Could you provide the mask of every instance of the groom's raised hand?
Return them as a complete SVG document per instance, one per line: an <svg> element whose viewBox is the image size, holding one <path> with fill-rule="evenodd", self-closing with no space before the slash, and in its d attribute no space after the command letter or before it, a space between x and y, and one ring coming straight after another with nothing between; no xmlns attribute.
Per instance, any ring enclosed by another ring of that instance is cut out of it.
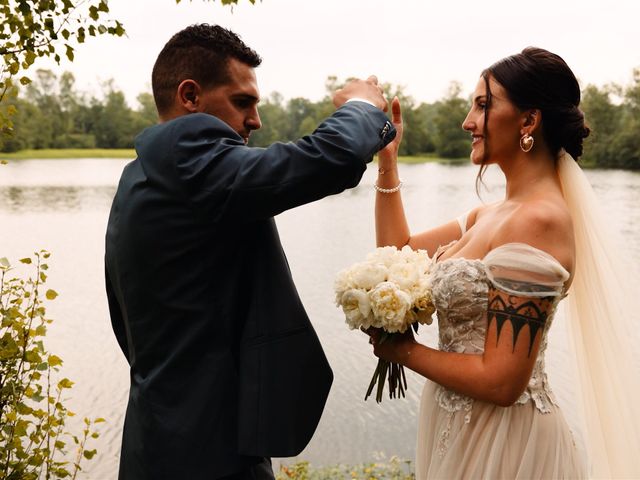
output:
<svg viewBox="0 0 640 480"><path fill-rule="evenodd" d="M367 80L355 79L348 82L340 89L336 90L333 97L333 102L336 107L340 107L346 102L351 99L360 99L368 101L377 107L386 112L389 107L382 88L378 84L377 76L372 75Z"/></svg>

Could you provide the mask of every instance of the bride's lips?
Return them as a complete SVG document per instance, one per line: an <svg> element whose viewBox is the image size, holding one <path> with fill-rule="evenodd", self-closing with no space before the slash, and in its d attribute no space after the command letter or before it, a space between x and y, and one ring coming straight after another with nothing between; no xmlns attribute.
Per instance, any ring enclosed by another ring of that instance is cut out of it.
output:
<svg viewBox="0 0 640 480"><path fill-rule="evenodd" d="M474 146L478 144L483 140L483 136L482 135L478 135L472 134L472 146Z"/></svg>

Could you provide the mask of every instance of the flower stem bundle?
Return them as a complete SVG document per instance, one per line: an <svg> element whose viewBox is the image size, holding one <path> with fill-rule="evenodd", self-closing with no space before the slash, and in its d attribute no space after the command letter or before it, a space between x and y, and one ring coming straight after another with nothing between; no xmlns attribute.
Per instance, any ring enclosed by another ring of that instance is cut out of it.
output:
<svg viewBox="0 0 640 480"><path fill-rule="evenodd" d="M382 329L380 342L393 341L393 334L404 333L410 326L417 332L418 324L430 324L435 310L432 299L429 272L432 261L425 250L413 250L407 246L399 250L395 247L381 247L369 254L364 262L357 263L339 273L335 281L336 304L342 308L346 318L346 322L351 329L367 329L372 327ZM378 404L382 399L385 381L388 381L390 398L404 397L407 386L406 378L403 366L380 359L366 394L365 400L370 396L377 384L376 397Z"/></svg>

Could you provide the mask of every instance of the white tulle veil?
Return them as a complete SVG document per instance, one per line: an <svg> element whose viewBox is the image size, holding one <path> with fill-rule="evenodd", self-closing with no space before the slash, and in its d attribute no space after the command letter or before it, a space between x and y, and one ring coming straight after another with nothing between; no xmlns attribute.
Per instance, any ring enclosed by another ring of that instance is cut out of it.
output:
<svg viewBox="0 0 640 480"><path fill-rule="evenodd" d="M562 150L558 159L557 167L565 198L573 219L576 242L576 263L574 279L564 302L568 327L577 363L578 394L584 427L584 441L587 452L590 478L640 478L640 382L634 356L638 354L639 345L632 345L632 339L637 338L634 330L640 329L640 287L629 274L630 266L619 250L621 243L609 226L600 204L584 173L571 156Z"/></svg>

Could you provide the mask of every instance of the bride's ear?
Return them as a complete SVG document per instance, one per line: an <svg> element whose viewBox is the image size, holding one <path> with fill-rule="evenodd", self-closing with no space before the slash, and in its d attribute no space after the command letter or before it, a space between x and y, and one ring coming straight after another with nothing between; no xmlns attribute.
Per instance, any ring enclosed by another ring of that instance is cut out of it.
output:
<svg viewBox="0 0 640 480"><path fill-rule="evenodd" d="M542 123L542 114L540 109L530 109L523 111L522 124L522 128L526 128L527 132L530 134L532 134L541 127Z"/></svg>

